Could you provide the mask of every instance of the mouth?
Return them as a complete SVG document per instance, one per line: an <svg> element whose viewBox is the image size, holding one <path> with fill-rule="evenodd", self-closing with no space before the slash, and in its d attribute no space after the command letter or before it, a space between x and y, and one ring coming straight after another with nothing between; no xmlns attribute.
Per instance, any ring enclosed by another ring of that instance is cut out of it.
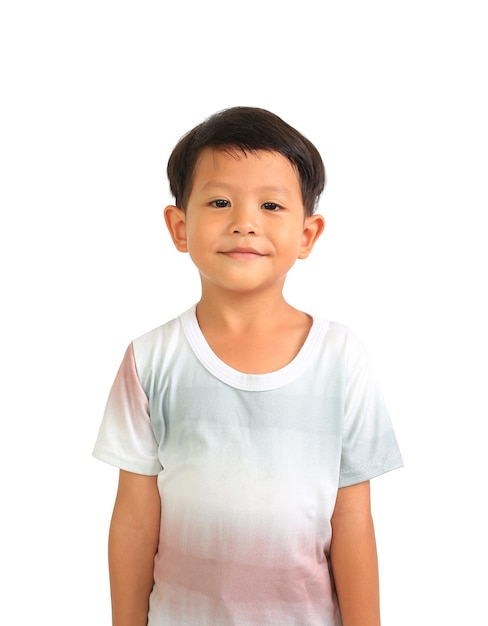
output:
<svg viewBox="0 0 488 626"><path fill-rule="evenodd" d="M248 247L236 247L231 249L220 252L225 256L236 259L248 260L257 259L262 257L266 255L252 248Z"/></svg>

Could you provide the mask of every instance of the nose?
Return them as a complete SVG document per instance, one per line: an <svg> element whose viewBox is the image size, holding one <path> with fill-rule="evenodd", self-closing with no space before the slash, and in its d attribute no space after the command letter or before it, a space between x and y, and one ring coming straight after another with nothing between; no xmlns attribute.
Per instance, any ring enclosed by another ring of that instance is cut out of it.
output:
<svg viewBox="0 0 488 626"><path fill-rule="evenodd" d="M247 204L243 204L233 207L232 216L230 227L233 234L248 235L254 235L258 233L259 229L259 212L253 207Z"/></svg>

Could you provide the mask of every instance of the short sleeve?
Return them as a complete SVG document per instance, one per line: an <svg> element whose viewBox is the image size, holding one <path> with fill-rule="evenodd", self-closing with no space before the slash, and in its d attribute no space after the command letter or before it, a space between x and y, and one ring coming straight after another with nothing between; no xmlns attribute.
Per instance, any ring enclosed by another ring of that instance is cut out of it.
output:
<svg viewBox="0 0 488 626"><path fill-rule="evenodd" d="M154 435L151 423L148 399L141 385L136 368L132 343L127 350L116 376L109 395L93 452L94 457L127 471L147 475L157 475L162 469L158 459L158 444Z"/></svg>
<svg viewBox="0 0 488 626"><path fill-rule="evenodd" d="M348 346L344 425L339 486L343 487L365 481L392 470L403 466L403 461L390 418L381 392L367 353L358 340L352 335Z"/></svg>

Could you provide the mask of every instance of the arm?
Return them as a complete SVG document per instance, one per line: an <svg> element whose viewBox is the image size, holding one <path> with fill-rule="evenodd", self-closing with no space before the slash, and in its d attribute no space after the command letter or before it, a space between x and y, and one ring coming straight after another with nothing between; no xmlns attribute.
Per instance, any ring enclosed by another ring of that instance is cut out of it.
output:
<svg viewBox="0 0 488 626"><path fill-rule="evenodd" d="M380 620L378 567L375 536L370 504L370 488L369 481L339 489L335 508L332 518L332 539L330 552L331 564L344 626L380 626Z"/></svg>
<svg viewBox="0 0 488 626"><path fill-rule="evenodd" d="M112 626L146 626L148 617L148 602L153 583L154 558L157 551L160 527L160 500L157 484L157 476L147 476L121 471L119 477L119 484L110 527L109 540L109 566L112 609Z"/></svg>

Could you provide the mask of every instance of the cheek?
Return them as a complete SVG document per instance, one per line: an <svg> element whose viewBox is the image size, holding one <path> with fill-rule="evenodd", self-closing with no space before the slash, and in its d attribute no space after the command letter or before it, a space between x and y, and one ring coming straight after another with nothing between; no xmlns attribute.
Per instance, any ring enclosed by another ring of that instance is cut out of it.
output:
<svg viewBox="0 0 488 626"><path fill-rule="evenodd" d="M303 229L298 226L289 232L286 238L286 242L289 248L294 251L298 252L304 242L304 236Z"/></svg>

